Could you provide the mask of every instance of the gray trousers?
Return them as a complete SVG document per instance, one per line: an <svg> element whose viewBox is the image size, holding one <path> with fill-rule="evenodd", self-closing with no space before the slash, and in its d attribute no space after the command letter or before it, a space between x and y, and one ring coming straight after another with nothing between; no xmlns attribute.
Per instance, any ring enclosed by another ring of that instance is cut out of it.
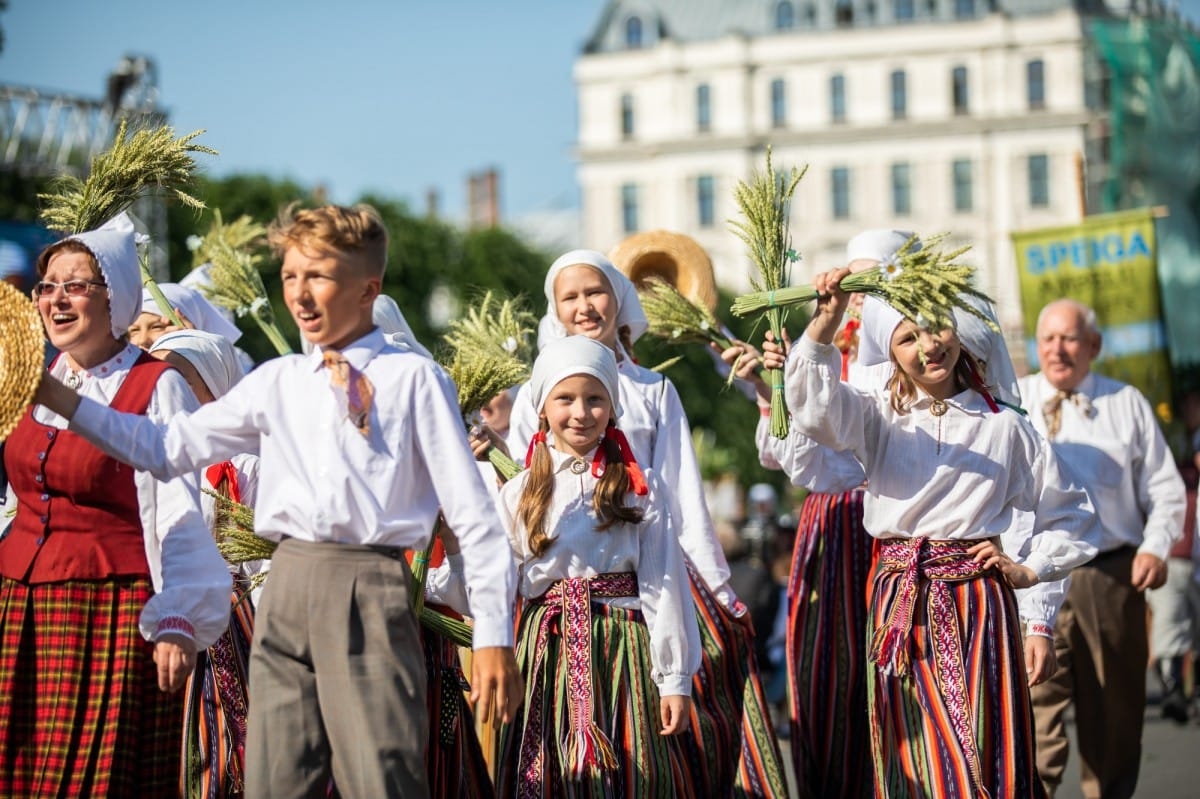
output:
<svg viewBox="0 0 1200 799"><path fill-rule="evenodd" d="M246 755L246 794L247 799L326 797L331 775L343 799L427 798L425 755L428 733L425 669L417 623L409 605L409 569L401 551L340 544L314 544L286 538L277 548L256 618L249 670L250 694Z"/></svg>

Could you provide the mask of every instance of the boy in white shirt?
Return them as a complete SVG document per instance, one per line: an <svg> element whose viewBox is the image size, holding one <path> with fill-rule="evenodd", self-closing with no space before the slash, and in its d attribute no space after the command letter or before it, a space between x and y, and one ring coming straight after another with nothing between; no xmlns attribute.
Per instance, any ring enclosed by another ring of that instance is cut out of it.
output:
<svg viewBox="0 0 1200 799"><path fill-rule="evenodd" d="M390 346L371 319L386 263L387 233L374 208L332 206L298 211L288 207L271 229L271 245L282 258L283 298L314 353L275 359L259 367L219 400L162 427L85 401L53 379L43 380L35 400L74 420L71 428L113 455L155 475L180 474L240 452L259 454L262 464L256 514L257 534L280 542L257 616L251 659L246 796L325 797L331 773L342 796L363 798L428 796L424 758L427 736L424 671L416 619L411 610L405 549L424 548L440 507L461 544L471 612L475 620L472 696L481 720L511 721L523 691L512 648L513 571L506 536L467 445L452 383L429 359Z"/></svg>

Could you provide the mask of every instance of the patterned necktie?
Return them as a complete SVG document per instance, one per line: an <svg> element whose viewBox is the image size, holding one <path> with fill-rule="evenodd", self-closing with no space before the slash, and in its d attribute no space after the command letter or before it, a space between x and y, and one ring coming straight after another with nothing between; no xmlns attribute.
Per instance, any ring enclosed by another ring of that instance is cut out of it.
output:
<svg viewBox="0 0 1200 799"><path fill-rule="evenodd" d="M1053 440L1061 429L1062 417L1062 404L1073 397L1075 391L1059 389L1050 399L1046 401L1043 407L1043 413L1046 424L1048 439Z"/></svg>
<svg viewBox="0 0 1200 799"><path fill-rule="evenodd" d="M350 363L337 350L324 350L324 364L330 372L330 383L338 399L339 405L345 408L349 419L365 438L370 432L370 412L374 391L370 380Z"/></svg>

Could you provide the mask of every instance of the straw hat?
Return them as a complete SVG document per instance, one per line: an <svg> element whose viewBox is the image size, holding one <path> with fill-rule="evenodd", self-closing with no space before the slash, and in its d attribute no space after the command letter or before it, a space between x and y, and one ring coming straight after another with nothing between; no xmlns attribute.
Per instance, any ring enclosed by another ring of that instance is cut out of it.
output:
<svg viewBox="0 0 1200 799"><path fill-rule="evenodd" d="M703 247L691 236L666 230L654 230L631 235L618 244L608 255L614 265L640 287L647 278L658 275L695 303L715 310L718 300L712 261Z"/></svg>
<svg viewBox="0 0 1200 799"><path fill-rule="evenodd" d="M6 439L24 415L44 370L44 329L36 305L26 296L9 283L0 281L0 441Z"/></svg>

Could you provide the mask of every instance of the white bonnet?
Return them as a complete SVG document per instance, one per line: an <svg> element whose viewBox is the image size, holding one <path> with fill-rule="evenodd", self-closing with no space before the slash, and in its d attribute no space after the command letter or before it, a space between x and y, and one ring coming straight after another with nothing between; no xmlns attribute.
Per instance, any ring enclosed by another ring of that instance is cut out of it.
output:
<svg viewBox="0 0 1200 799"><path fill-rule="evenodd" d="M395 300L388 295L380 294L375 298L373 307L372 316L373 323L379 327L383 333L392 343L404 346L422 356L432 359L432 355L424 346L420 344Z"/></svg>
<svg viewBox="0 0 1200 799"><path fill-rule="evenodd" d="M165 334L157 339L149 349L151 353L163 350L174 351L186 359L197 371L215 398L223 396L242 378L243 372L237 353L232 343L224 336L202 330L184 329Z"/></svg>
<svg viewBox="0 0 1200 799"><path fill-rule="evenodd" d="M1020 406L1020 393L1014 367L1002 334L968 311L957 307L951 310L955 328L962 347L981 363L984 383L994 391L996 398L1011 405ZM863 303L859 345L859 363L865 367L889 362L891 335L904 317L899 312L875 296L867 296ZM967 294L962 298L980 310L999 326L994 308L989 304Z"/></svg>
<svg viewBox="0 0 1200 799"><path fill-rule="evenodd" d="M582 335L576 335L552 340L542 348L534 363L529 385L531 398L535 411L540 415L547 395L561 381L574 375L585 374L598 378L608 392L613 406L613 419L619 415L619 374L615 354L608 346Z"/></svg>
<svg viewBox="0 0 1200 799"><path fill-rule="evenodd" d="M242 331L227 319L209 299L196 289L177 283L158 283L158 287L166 298L169 304L183 314L192 325L197 329L225 337L232 343L236 343L242 335ZM162 316L163 312L149 289L143 289L140 312Z"/></svg>
<svg viewBox="0 0 1200 799"><path fill-rule="evenodd" d="M547 311L539 324L538 347L543 349L549 341L567 336L567 331L558 318L554 290L555 280L562 271L570 266L583 265L592 267L603 274L611 288L617 304L617 328L624 326L629 328L631 342L635 342L648 328L648 321L642 308L635 285L603 254L593 250L578 249L567 252L554 261L547 273L544 284L544 291L547 301Z"/></svg>
<svg viewBox="0 0 1200 799"><path fill-rule="evenodd" d="M889 361L891 335L904 316L897 311L871 294L864 298L862 312L862 326L859 332L857 360L860 365L868 367ZM858 233L848 241L846 249L847 262L864 259L880 262L893 258L915 234L910 231L887 229L870 229ZM918 238L913 244L911 251L920 251L922 244Z"/></svg>
<svg viewBox="0 0 1200 799"><path fill-rule="evenodd" d="M94 230L67 236L84 244L96 259L102 279L107 285L111 331L114 338L119 339L125 336L140 312L141 274L136 247L136 235L133 223L129 216L123 212Z"/></svg>

